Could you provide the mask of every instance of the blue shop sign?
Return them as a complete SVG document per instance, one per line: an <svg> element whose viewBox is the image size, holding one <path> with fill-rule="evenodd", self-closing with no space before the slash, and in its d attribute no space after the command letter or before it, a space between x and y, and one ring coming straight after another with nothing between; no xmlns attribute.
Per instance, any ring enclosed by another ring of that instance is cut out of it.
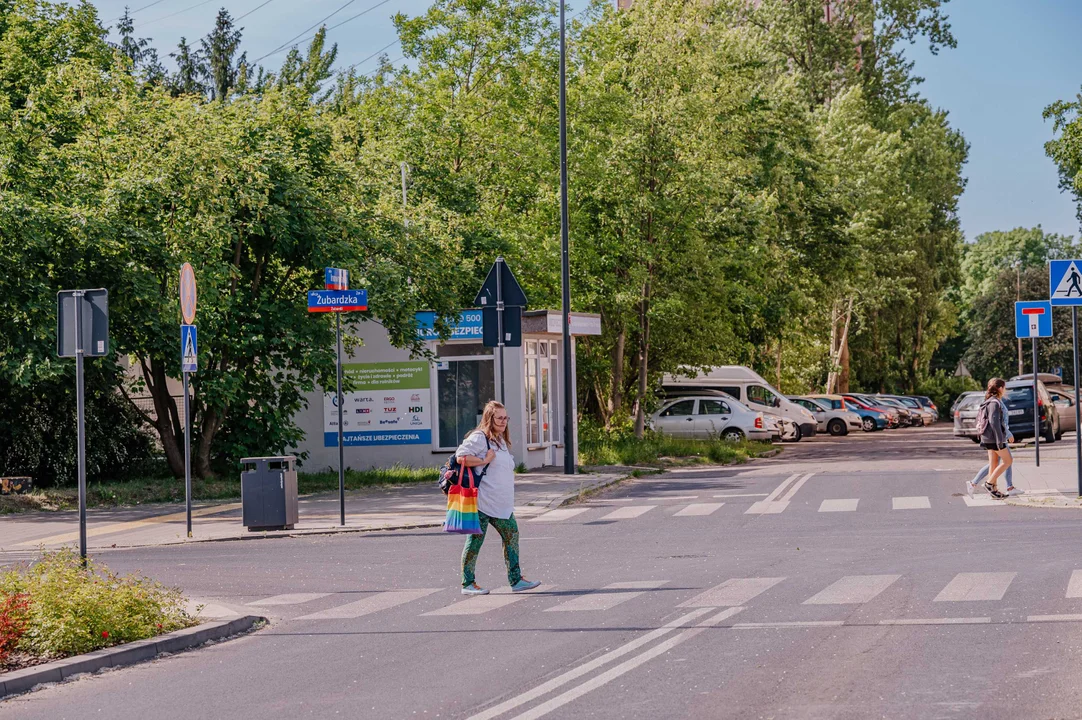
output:
<svg viewBox="0 0 1082 720"><path fill-rule="evenodd" d="M472 339L481 340L483 336L482 310L467 310L461 312L457 321L454 326L452 333L448 339L454 340L465 339ZM434 328L436 313L429 311L415 313L418 324L417 338L425 340L438 340L439 336Z"/></svg>

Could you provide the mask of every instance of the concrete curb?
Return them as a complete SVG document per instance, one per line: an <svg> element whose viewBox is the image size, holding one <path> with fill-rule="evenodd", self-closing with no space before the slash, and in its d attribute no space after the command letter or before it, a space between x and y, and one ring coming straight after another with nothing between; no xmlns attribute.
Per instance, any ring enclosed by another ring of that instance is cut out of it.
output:
<svg viewBox="0 0 1082 720"><path fill-rule="evenodd" d="M1082 509L1082 499L1075 496L1065 495L1046 495L1040 496L1021 498L1007 498L1006 504L1015 506L1045 509L1051 508L1058 509Z"/></svg>
<svg viewBox="0 0 1082 720"><path fill-rule="evenodd" d="M0 700L32 690L39 685L65 681L77 675L98 672L105 669L131 665L151 660L164 653L173 653L198 647L210 641L219 640L250 631L258 624L267 622L265 618L257 616L246 616L230 620L207 623L156 637L104 649L0 675Z"/></svg>

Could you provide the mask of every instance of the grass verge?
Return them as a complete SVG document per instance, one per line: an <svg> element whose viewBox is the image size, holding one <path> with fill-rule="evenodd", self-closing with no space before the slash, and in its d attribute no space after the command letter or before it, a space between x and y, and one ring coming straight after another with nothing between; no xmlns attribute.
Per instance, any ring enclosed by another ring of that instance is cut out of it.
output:
<svg viewBox="0 0 1082 720"><path fill-rule="evenodd" d="M87 489L87 507L112 507L159 503L182 502L185 496L183 480L167 477L150 477L113 482L89 483ZM0 496L0 515L34 511L58 511L75 509L78 505L77 488L59 487L36 489L28 494ZM431 482L435 485L438 470L434 468L394 467L362 471L348 470L344 479L347 490L355 490L371 486ZM232 478L192 479L193 501L237 500L240 496L239 470ZM336 491L338 487L338 474L334 471L298 474L298 491L302 494Z"/></svg>
<svg viewBox="0 0 1082 720"><path fill-rule="evenodd" d="M630 434L595 431L582 438L580 445L581 462L586 465L643 465L662 466L696 464L739 464L754 458L773 453L776 449L768 443L746 441L734 443L718 440L705 440L675 437L649 431L642 440Z"/></svg>

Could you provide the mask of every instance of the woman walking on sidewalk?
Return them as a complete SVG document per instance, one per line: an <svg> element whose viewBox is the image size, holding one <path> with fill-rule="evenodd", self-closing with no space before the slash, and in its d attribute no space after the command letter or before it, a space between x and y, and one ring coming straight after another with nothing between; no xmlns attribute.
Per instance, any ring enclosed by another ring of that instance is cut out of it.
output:
<svg viewBox="0 0 1082 720"><path fill-rule="evenodd" d="M980 434L980 445L988 452L988 478L983 484L993 497L1000 499L1008 496L998 491L996 481L1010 469L1014 461L1008 447L1009 429L1007 423L1007 410L1002 398L1005 392L1005 381L999 378L993 378L988 382L985 399L978 410L977 421L977 429ZM972 495L973 483L966 490ZM982 473L973 479L975 483Z"/></svg>
<svg viewBox="0 0 1082 720"><path fill-rule="evenodd" d="M538 587L541 582L524 580L519 565L519 531L513 514L514 506L515 462L512 454L507 411L501 403L491 400L484 408L480 425L467 436L456 452L459 462L469 468L486 467L479 484L477 504L481 530L480 534L468 536L462 555L462 595L484 595L490 592L475 583L476 562L489 525L495 528L502 540L509 585L514 593L529 590Z"/></svg>
<svg viewBox="0 0 1082 720"><path fill-rule="evenodd" d="M986 464L978 472L971 481L967 481L966 489L969 496L973 497L975 488L988 478L991 468L990 464ZM1020 488L1015 488L1013 481L1013 455L1007 447L1006 452L1012 457L1012 464L1008 466L1004 475L1007 484L1006 495L1012 496L1024 493ZM1008 443L1013 443L1015 439L1009 427L1009 412L1001 396L999 401L1003 409L1003 431Z"/></svg>

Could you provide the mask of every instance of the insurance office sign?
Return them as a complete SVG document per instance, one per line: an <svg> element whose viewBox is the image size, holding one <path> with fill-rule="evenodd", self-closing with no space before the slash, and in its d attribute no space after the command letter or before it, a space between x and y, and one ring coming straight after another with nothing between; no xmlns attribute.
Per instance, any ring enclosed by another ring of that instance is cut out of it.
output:
<svg viewBox="0 0 1082 720"><path fill-rule="evenodd" d="M356 363L343 365L343 373L357 390L343 394L343 442L348 446L432 444L430 378L429 364L425 361L415 362ZM324 423L325 447L337 447L338 437L336 395L324 394Z"/></svg>

